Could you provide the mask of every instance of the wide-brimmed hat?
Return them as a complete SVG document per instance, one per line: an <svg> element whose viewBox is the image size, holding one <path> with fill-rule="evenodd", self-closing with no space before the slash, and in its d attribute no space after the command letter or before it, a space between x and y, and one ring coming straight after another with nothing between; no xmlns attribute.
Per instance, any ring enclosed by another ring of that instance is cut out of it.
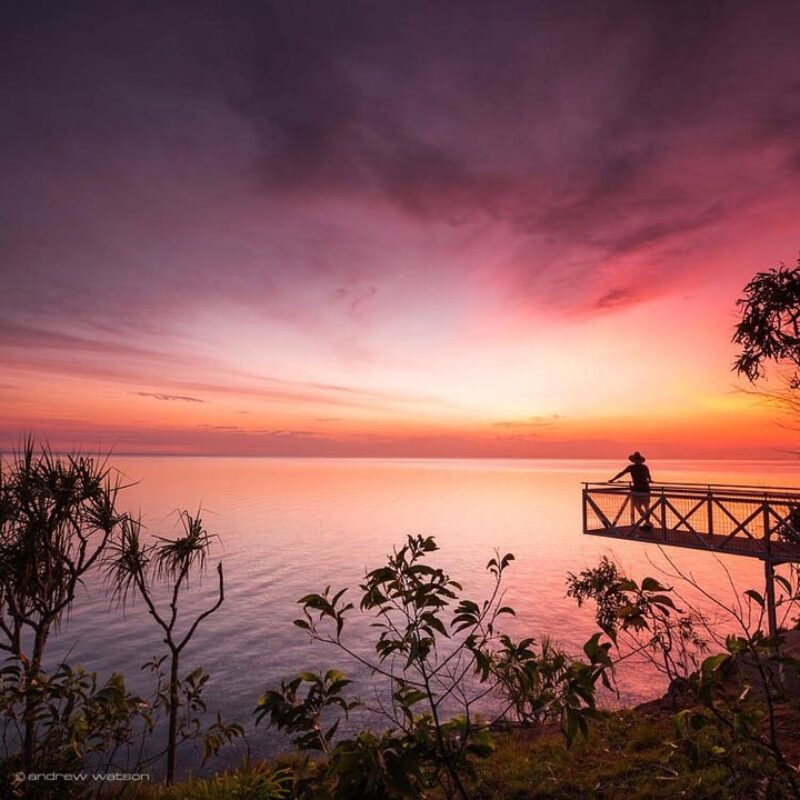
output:
<svg viewBox="0 0 800 800"><path fill-rule="evenodd" d="M629 461L636 463L644 463L647 459L638 451L636 451L629 456Z"/></svg>

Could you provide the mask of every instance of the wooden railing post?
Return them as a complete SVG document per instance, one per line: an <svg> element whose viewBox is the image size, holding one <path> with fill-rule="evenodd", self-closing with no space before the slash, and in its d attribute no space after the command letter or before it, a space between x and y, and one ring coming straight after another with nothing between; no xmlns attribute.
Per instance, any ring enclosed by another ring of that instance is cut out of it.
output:
<svg viewBox="0 0 800 800"><path fill-rule="evenodd" d="M588 487L585 483L582 492L582 510L583 532L586 533L588 529L588 502L587 497L588 491Z"/></svg>
<svg viewBox="0 0 800 800"><path fill-rule="evenodd" d="M661 488L661 519L662 541L667 542L667 506L664 487Z"/></svg>
<svg viewBox="0 0 800 800"><path fill-rule="evenodd" d="M708 492L707 515L707 531L710 537L714 535L713 512L713 495L710 486Z"/></svg>
<svg viewBox="0 0 800 800"><path fill-rule="evenodd" d="M630 508L630 526L633 527L635 523L635 519L634 504L633 499L632 488L630 488L628 498L629 496Z"/></svg>

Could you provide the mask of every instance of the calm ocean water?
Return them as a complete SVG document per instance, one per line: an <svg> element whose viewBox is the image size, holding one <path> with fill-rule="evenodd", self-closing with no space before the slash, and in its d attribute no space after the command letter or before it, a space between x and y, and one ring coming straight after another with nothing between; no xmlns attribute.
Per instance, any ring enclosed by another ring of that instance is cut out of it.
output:
<svg viewBox="0 0 800 800"><path fill-rule="evenodd" d="M633 577L659 573L653 564L664 564L656 547L581 536L580 481L608 479L622 465L615 462L559 460L357 460L148 457L118 457L113 463L137 484L125 492L123 506L140 512L154 535L176 532L176 508L202 509L206 527L221 537L215 556L223 560L226 578L226 599L223 607L202 626L184 657L183 672L201 663L212 675L208 691L209 711L221 708L226 717L246 724L251 751L257 755L273 754L287 744L281 735L252 727L252 710L260 691L299 670L343 665L360 684L368 676L346 664L338 653L311 645L290 623L297 615L296 599L310 591L357 584L366 569L379 565L386 553L408 533L435 534L441 548L439 560L473 597L488 585L483 570L495 547L517 556L507 578L507 603L517 608L517 618L508 624L513 634L549 635L576 652L594 629L591 614L565 597L565 575L595 563L603 553L616 557ZM90 582L49 651L53 660L64 656L104 675L121 669L137 689L147 688L140 667L153 653L161 652L158 631L138 603L124 612L110 606L100 584ZM800 466L797 462L709 461L665 461L651 464L654 480L737 483L800 486ZM723 597L732 596L728 580L713 556L695 551L674 551L675 560ZM623 704L651 698L664 687L659 678L641 669L626 669L619 674ZM763 583L760 561L726 556L724 560L740 590ZM184 598L187 614L203 608L216 587L211 573Z"/></svg>

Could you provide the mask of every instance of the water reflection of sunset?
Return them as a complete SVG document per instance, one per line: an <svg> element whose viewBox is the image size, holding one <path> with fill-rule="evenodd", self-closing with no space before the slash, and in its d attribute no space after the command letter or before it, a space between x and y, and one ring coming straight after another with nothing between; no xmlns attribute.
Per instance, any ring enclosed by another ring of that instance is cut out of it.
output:
<svg viewBox="0 0 800 800"><path fill-rule="evenodd" d="M595 564L602 554L612 555L633 577L656 575L679 588L690 604L718 616L706 600L657 571L669 566L655 545L582 536L580 481L607 479L621 466L619 462L576 460L475 460L183 458L117 457L113 463L137 484L124 492L124 506L142 511L148 533L162 535L176 532L175 507L197 508L202 502L204 524L217 535L211 558L225 563L226 595L225 608L208 622L201 651L204 664L215 678L213 689L230 713L244 720L251 711L254 693L291 673L298 663L333 664L336 653L313 646L291 623L299 614L297 599L326 585L358 587L366 570L380 565L394 544L402 543L407 533L434 535L441 548L434 560L463 582L468 595L480 596L490 585L484 568L495 547L516 557L506 576L506 601L518 611L503 627L522 636L550 636L577 652L594 629L591 608L579 608L565 594L565 576ZM56 645L55 653L72 649L74 658L104 672L122 668L135 678L143 656L156 651L160 639L142 604L135 604L123 615L108 604L105 594L90 581ZM786 485L800 485L796 471L788 462L666 461L649 459L655 480ZM733 597L722 563L728 568L739 591L763 584L763 567L757 560L673 548L669 555L723 601ZM621 702L646 700L663 688L663 678L639 667L620 670ZM185 596L185 614L205 608L216 585L210 576ZM260 752L283 746L280 734L263 732L252 744ZM114 648L99 646L94 635L99 619ZM367 653L371 639L360 627L352 642ZM354 679L366 681L367 674L350 664Z"/></svg>

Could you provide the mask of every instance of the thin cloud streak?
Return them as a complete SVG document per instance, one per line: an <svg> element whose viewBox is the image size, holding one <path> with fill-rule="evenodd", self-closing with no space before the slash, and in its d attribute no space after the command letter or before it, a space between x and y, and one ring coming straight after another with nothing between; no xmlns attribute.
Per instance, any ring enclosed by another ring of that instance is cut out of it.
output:
<svg viewBox="0 0 800 800"><path fill-rule="evenodd" d="M204 403L208 401L195 397L180 395L152 392L139 391L134 393L138 396L151 398L162 401L177 401L195 403Z"/></svg>

